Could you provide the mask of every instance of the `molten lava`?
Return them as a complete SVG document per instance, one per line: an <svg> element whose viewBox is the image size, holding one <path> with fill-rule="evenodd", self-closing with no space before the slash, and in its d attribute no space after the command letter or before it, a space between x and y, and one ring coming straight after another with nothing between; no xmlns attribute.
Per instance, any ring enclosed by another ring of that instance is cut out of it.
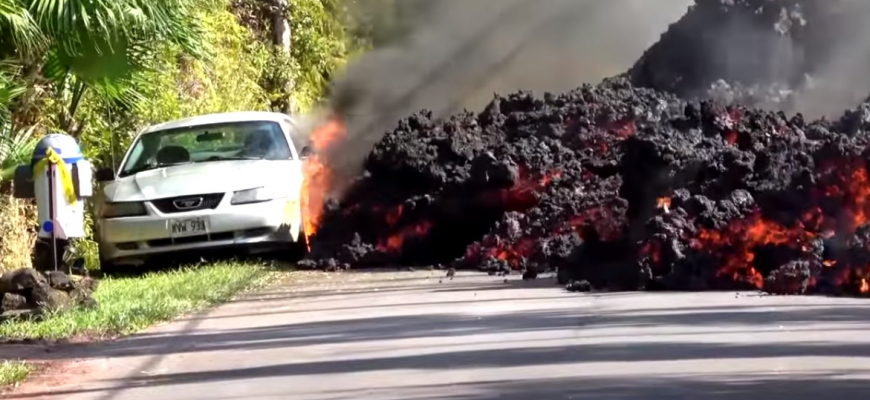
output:
<svg viewBox="0 0 870 400"><path fill-rule="evenodd" d="M303 229L306 239L310 239L317 229L322 216L324 203L327 195L334 184L333 176L327 165L326 155L331 146L344 139L346 134L346 128L338 118L334 117L311 132L309 140L312 153L303 163L303 180L301 193L303 214Z"/></svg>
<svg viewBox="0 0 870 400"><path fill-rule="evenodd" d="M355 181L343 200L320 218L321 204L309 210L309 235L322 222L308 257L300 265L306 268L363 267L391 265L439 265L495 271L558 269L565 282L586 281L590 287L615 290L657 289L686 290L755 288L778 294L819 293L870 293L870 178L867 161L870 157L870 127L852 127L863 120L847 114L841 121L820 120L812 123L767 111L680 100L664 93L634 88L617 79L540 101L525 93L496 98L486 112L438 120L425 111L410 116L382 138L365 160L366 175ZM308 168L310 199L321 198L330 185L329 172L317 157ZM341 134L341 124L335 121L317 130L312 142L321 149Z"/></svg>
<svg viewBox="0 0 870 400"><path fill-rule="evenodd" d="M866 117L870 98L837 119L806 120L802 114L766 111L778 104L789 107L802 88L784 94L779 82L798 82L831 60L828 48L816 44L837 41L828 31L850 13L828 7L803 7L809 0L785 1L773 8L768 0L747 0L738 2L700 1L625 75L538 99L528 91L496 96L480 113L464 112L445 118L425 109L403 118L373 146L364 164L365 173L349 186L342 201L324 209L321 201L334 184L320 153L306 164L306 236L317 230L309 256L299 263L305 268L365 267L395 265L433 265L507 272L513 269L558 270L559 280L597 289L650 290L760 289L777 294L826 293L870 294L870 123ZM751 23L753 33L768 38L744 56L757 61L743 67L709 62L709 55L728 45L735 21ZM782 61L777 50L783 35L807 52L792 77L782 76L777 67ZM311 135L315 150L322 151L343 135L342 123L334 119ZM798 24L771 24L786 14Z"/></svg>

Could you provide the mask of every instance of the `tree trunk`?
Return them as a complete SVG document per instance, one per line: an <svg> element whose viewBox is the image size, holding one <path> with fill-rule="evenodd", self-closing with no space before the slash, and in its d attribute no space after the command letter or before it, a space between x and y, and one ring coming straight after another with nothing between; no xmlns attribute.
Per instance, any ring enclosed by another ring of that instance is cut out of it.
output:
<svg viewBox="0 0 870 400"><path fill-rule="evenodd" d="M272 0L272 22L272 44L286 52L290 52L291 40L291 27L286 17L289 6L286 0Z"/></svg>
<svg viewBox="0 0 870 400"><path fill-rule="evenodd" d="M290 57L292 42L292 28L288 18L290 10L287 0L271 0L271 23L272 43L278 53L275 57ZM272 108L287 114L291 113L294 107L292 94L293 92L293 83L291 79L280 83L280 86L272 89L281 94L279 98L272 102Z"/></svg>

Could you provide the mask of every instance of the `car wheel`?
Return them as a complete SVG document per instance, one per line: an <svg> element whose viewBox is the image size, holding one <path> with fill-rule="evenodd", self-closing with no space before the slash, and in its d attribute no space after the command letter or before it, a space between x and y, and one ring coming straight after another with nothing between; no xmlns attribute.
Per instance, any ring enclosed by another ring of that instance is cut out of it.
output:
<svg viewBox="0 0 870 400"><path fill-rule="evenodd" d="M284 261L292 263L298 262L307 255L308 251L308 246L307 239L304 234L300 232L299 240L289 244L289 248L281 252L280 258Z"/></svg>
<svg viewBox="0 0 870 400"><path fill-rule="evenodd" d="M308 246L309 246L308 242L307 237L304 233L300 232L299 239L293 245L293 250L295 254L296 261L300 260L306 256L308 252Z"/></svg>

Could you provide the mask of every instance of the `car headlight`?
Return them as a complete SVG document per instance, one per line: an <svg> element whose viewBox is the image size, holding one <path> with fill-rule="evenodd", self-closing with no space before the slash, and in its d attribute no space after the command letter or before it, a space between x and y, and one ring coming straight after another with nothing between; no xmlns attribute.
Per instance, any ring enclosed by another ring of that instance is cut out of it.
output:
<svg viewBox="0 0 870 400"><path fill-rule="evenodd" d="M231 202L232 205L255 203L269 201L279 197L275 191L267 187L261 187L257 188L244 190L234 192Z"/></svg>
<svg viewBox="0 0 870 400"><path fill-rule="evenodd" d="M102 210L102 216L105 218L116 218L121 217L142 216L147 214L145 207L143 202L117 202L115 203L104 203Z"/></svg>

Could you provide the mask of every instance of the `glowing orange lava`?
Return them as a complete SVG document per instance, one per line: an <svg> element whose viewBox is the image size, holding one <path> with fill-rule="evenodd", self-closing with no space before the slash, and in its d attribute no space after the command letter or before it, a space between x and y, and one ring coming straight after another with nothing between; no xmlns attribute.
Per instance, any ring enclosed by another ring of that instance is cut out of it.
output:
<svg viewBox="0 0 870 400"><path fill-rule="evenodd" d="M831 174L832 182L819 191L816 201L834 201L841 205L839 219L825 215L818 206L806 212L801 219L789 227L764 219L758 211L744 219L732 221L726 227L717 229L700 229L691 240L691 247L698 249L704 249L718 256L721 263L718 276L731 278L737 281L748 282L761 289L763 285L763 276L753 267L758 247L767 245L784 246L807 252L811 251L809 243L817 237L830 238L837 232L852 232L861 225L870 222L870 177L865 167L857 162L832 165L820 175ZM834 280L838 284L849 282L849 271L870 269L862 266L846 265ZM641 252L650 256L654 263L658 263L660 243L646 243ZM870 293L870 284L865 277L858 282L861 293ZM828 259L820 261L824 268L840 267L837 260ZM666 199L658 199L658 208L667 210L669 203ZM865 272L858 276L866 276Z"/></svg>
<svg viewBox="0 0 870 400"><path fill-rule="evenodd" d="M428 221L422 221L422 222L406 227L401 230L397 233L391 235L384 240L378 243L377 247L380 251L389 252L395 252L400 251L405 240L406 239L412 237L417 237L425 235L433 224Z"/></svg>

